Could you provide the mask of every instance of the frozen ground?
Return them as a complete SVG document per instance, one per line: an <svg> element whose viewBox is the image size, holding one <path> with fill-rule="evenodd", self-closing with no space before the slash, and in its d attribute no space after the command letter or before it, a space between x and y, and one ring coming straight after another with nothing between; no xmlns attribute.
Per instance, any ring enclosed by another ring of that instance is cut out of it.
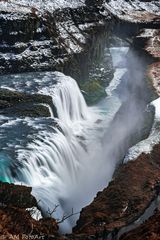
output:
<svg viewBox="0 0 160 240"><path fill-rule="evenodd" d="M0 10L4 10L7 11L11 9L14 11L19 11L28 12L30 8L34 8L38 10L39 11L49 11L51 12L55 10L55 9L68 7L75 8L84 4L84 0L7 0L9 1L2 0L0 4Z"/></svg>
<svg viewBox="0 0 160 240"><path fill-rule="evenodd" d="M114 1L116 0L110 0L109 3L105 3L105 5L109 11L113 12L112 13L120 18L130 21L138 22L139 21L149 21L153 19L154 19L155 15L159 16L160 14L160 1L143 2L139 0L120 0Z"/></svg>
<svg viewBox="0 0 160 240"><path fill-rule="evenodd" d="M160 142L160 98L159 98L155 100L150 104L153 105L155 108L155 118L153 126L150 134L148 138L138 143L134 146L129 149L128 153L123 161L126 162L130 160L135 160L142 152L146 153L150 153L152 151L153 147L154 146Z"/></svg>

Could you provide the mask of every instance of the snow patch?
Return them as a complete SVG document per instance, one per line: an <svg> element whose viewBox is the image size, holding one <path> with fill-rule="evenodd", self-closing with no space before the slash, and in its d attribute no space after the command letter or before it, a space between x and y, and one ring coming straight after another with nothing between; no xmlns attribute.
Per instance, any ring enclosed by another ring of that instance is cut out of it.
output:
<svg viewBox="0 0 160 240"><path fill-rule="evenodd" d="M8 0L7 2L5 1L1 1L0 8L1 11L4 11L9 12L7 11L15 12L19 12L28 13L32 11L32 9L39 10L37 11L42 12L47 11L52 12L56 9L63 8L68 8L66 7L72 8L76 8L84 5L84 0Z"/></svg>
<svg viewBox="0 0 160 240"><path fill-rule="evenodd" d="M131 160L135 160L141 153L146 153L146 154L151 152L154 146L155 145L159 143L160 143L160 98L159 98L155 100L150 104L153 105L155 108L155 118L153 126L150 134L148 138L140 142L134 146L129 149L128 153L125 158L124 160L124 164L125 163Z"/></svg>

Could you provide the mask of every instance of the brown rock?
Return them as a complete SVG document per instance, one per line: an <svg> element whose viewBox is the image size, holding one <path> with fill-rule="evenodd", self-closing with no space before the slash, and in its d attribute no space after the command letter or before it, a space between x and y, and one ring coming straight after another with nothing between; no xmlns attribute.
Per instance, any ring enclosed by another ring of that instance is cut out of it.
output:
<svg viewBox="0 0 160 240"><path fill-rule="evenodd" d="M12 239L14 235L21 239L25 239L25 235L34 237L37 236L42 236L48 239L53 239L53 236L58 236L58 226L56 220L51 218L46 218L38 220L34 219L32 215L32 211L30 209L35 206L37 207L37 203L35 198L31 194L31 187L20 186L12 184L0 182L0 204L1 202L0 211L0 240L3 239L3 240Z"/></svg>
<svg viewBox="0 0 160 240"><path fill-rule="evenodd" d="M80 233L95 234L96 230L102 231L104 224L108 230L112 230L115 228L119 228L132 222L140 216L144 211L156 194L153 187L160 178L160 174L159 170L160 164L160 144L157 144L152 150L151 154L146 154L142 153L135 161L131 161L126 164L122 165L117 171L115 178L110 182L109 186L102 191L97 194L97 196L92 203L81 211L80 217L74 230L75 233Z"/></svg>
<svg viewBox="0 0 160 240"><path fill-rule="evenodd" d="M31 195L32 188L30 187L20 186L12 184L6 183L4 183L0 182L0 202L6 206L16 207L21 208L30 208L36 206L37 206L37 202L35 198Z"/></svg>

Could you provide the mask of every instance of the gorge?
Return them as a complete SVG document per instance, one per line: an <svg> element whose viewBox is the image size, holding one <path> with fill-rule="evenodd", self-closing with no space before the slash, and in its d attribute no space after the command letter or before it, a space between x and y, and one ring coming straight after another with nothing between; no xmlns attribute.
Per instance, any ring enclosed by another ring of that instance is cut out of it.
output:
<svg viewBox="0 0 160 240"><path fill-rule="evenodd" d="M149 160L142 161L141 154L152 154L159 143L159 68L157 64L159 56L159 4L156 0L149 3L141 1L120 1L118 7L115 1L100 1L90 6L90 1L73 7L68 6L50 11L35 5L34 0L28 5L13 1L2 1L0 20L1 24L0 83L0 136L1 140L0 145L0 181L32 187L32 194L36 199L43 218L53 217L58 224L60 233L74 233L68 236L69 239L90 239L90 235L95 235L97 230L102 233L104 226L111 232L116 228L121 228L133 222L140 217L154 197L154 191L148 190L159 180L158 167L158 161L152 164L158 168L150 170L156 173L148 177L148 170ZM145 174L138 183L130 180L132 173L134 178L134 168L137 164L143 164ZM136 190L145 182L147 186L145 190ZM47 233L47 239L53 239L52 234ZM124 14L122 4L129 10ZM131 167L132 171L129 176L126 169ZM56 235L54 239L59 239L63 236ZM122 186L128 191L128 196L124 189L120 190ZM130 191L126 183L130 184ZM137 158L139 159L134 161L128 161ZM14 7L19 5L19 10ZM121 185L125 179L125 185ZM142 197L146 192L146 197Z"/></svg>

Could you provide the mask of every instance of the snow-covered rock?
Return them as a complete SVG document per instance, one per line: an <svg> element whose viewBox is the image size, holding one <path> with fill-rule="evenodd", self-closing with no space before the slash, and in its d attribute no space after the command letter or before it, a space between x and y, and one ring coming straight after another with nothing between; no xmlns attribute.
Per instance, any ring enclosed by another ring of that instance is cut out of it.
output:
<svg viewBox="0 0 160 240"><path fill-rule="evenodd" d="M101 33L103 33L103 40L105 36L104 31L106 24L105 20L109 18L109 14L105 17L100 14L100 9L94 10L84 5L84 0L73 1L75 0L68 1L64 0L59 1L33 0L28 1L26 0L12 0L4 1L2 0L0 6L0 35L1 39L0 46L0 74L7 73L11 73L29 71L37 71L56 70L64 72L71 75L76 78L83 78L87 73L88 64L87 61L93 59L90 55L97 56L102 53L97 54L101 39ZM84 65L81 68L81 73L80 70L80 65Z"/></svg>

